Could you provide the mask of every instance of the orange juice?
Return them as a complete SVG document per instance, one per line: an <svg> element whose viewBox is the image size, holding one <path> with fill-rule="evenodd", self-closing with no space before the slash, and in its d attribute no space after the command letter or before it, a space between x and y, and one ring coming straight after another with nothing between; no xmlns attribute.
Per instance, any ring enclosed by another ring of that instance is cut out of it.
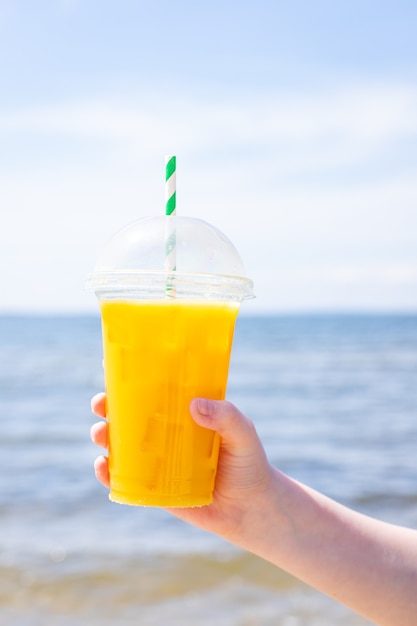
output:
<svg viewBox="0 0 417 626"><path fill-rule="evenodd" d="M219 446L219 435L195 424L189 413L190 400L197 396L224 400L235 321L240 304L233 302L168 299L163 300L101 301L109 438L110 499L125 504L159 506L194 506L206 504L212 501Z"/></svg>

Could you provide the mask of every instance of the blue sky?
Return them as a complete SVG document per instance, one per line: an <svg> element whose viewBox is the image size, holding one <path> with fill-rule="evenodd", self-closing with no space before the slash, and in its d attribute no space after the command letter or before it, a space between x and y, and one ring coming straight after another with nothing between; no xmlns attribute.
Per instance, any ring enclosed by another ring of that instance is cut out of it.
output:
<svg viewBox="0 0 417 626"><path fill-rule="evenodd" d="M3 287L0 296L0 311L95 311L94 295L82 291L85 277L109 237L126 223L146 215L158 215L164 211L164 155L177 154L178 213L210 220L233 240L255 285L257 299L245 305L245 311L378 310L417 310L417 3L411 2L357 1L215 1L210 3L127 0L112 2L105 0L0 0L0 257Z"/></svg>

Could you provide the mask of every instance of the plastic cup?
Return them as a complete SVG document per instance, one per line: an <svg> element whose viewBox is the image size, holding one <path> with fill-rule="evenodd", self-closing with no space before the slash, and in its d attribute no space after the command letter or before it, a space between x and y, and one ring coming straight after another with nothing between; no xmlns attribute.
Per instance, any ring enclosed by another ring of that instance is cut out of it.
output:
<svg viewBox="0 0 417 626"><path fill-rule="evenodd" d="M126 504L171 507L200 506L212 502L219 448L219 436L214 432L196 425L190 416L189 405L193 397L224 399L235 323L241 301L253 296L253 284L246 276L240 257L231 242L216 228L201 220L183 217L175 217L176 249L176 271L164 271L166 221L164 217L142 218L125 227L109 241L86 284L96 292L101 309L109 446L110 500Z"/></svg>

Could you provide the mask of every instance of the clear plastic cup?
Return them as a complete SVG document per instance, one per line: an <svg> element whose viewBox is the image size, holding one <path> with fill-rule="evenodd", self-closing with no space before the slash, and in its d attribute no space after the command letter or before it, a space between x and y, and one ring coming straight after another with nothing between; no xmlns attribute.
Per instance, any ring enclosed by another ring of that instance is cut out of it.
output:
<svg viewBox="0 0 417 626"><path fill-rule="evenodd" d="M185 217L169 218L175 230L176 250L176 271L165 270L167 217L142 218L127 226L113 237L104 250L87 282L87 286L96 292L101 309L109 444L110 499L124 504L158 506L199 506L212 502L219 447L219 435L195 424L190 415L189 406L193 397L220 399L225 397L235 322L242 299L253 297L253 283L246 277L242 261L232 243L216 228L204 221Z"/></svg>

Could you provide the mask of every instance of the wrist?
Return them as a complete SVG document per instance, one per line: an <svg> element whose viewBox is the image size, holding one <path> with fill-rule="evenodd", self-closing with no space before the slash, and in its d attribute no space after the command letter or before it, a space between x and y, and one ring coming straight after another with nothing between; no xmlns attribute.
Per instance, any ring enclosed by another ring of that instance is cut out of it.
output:
<svg viewBox="0 0 417 626"><path fill-rule="evenodd" d="M292 480L268 463L264 473L263 481L258 483L252 494L246 499L238 515L239 521L231 527L230 534L226 538L234 544L259 556L271 561L271 555L276 552L278 546L287 542L294 530L293 523L286 504L287 494L291 487Z"/></svg>

